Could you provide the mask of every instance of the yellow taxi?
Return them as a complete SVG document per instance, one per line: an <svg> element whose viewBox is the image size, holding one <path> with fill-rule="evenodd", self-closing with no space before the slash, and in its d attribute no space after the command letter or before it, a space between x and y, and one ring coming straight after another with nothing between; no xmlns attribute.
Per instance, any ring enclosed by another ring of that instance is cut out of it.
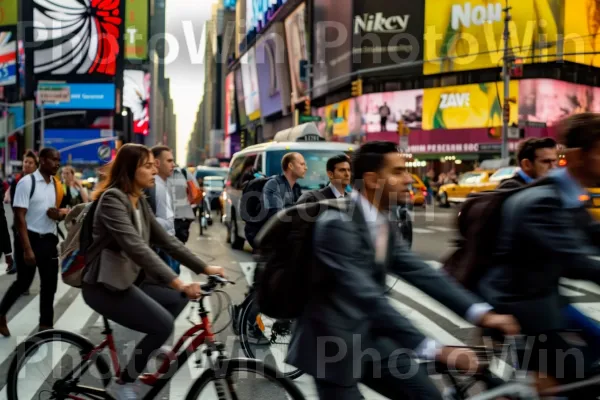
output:
<svg viewBox="0 0 600 400"><path fill-rule="evenodd" d="M427 190L425 185L421 179L415 174L411 174L413 180L411 192L411 198L414 205L420 206L425 204L427 194Z"/></svg>
<svg viewBox="0 0 600 400"><path fill-rule="evenodd" d="M470 193L491 190L495 188L504 180L512 177L516 172L519 167L513 166L509 166L494 170L476 170L468 172L460 176L457 183L447 184L441 186L438 192L438 198L441 206L448 207L452 204L456 204L464 202Z"/></svg>
<svg viewBox="0 0 600 400"><path fill-rule="evenodd" d="M589 188L587 189L590 196L590 200L588 203L588 210L593 217L600 222L600 187L596 187L594 188Z"/></svg>

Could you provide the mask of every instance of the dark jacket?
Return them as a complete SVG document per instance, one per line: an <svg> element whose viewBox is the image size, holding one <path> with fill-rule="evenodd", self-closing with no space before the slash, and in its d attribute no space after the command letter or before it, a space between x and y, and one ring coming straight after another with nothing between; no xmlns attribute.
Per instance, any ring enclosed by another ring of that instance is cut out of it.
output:
<svg viewBox="0 0 600 400"><path fill-rule="evenodd" d="M0 255L4 254L8 254L12 253L12 248L10 238L8 223L6 217L4 204L0 202ZM4 199L4 190L0 189L0 199Z"/></svg>
<svg viewBox="0 0 600 400"><path fill-rule="evenodd" d="M514 176L501 182L498 186L497 189L515 189L526 185L527 183L521 176L520 174L516 173Z"/></svg>
<svg viewBox="0 0 600 400"><path fill-rule="evenodd" d="M287 362L311 375L342 386L350 386L356 383L362 374L362 364L358 359L362 350L373 349L383 358L388 358L399 349L417 349L426 337L392 306L386 296L386 272L397 275L443 304L459 315L464 316L472 305L479 302L477 298L451 282L446 276L416 258L401 242L396 229L390 229L387 260L382 263L376 261L375 248L361 206L351 198L346 198L348 210L347 215L335 210L325 211L316 222L314 236L314 250L317 262L331 274L332 283L328 292L310 298L302 316L298 319L289 349Z"/></svg>
<svg viewBox="0 0 600 400"><path fill-rule="evenodd" d="M330 186L328 186L322 189L311 191L304 193L298 200L297 204L311 203L318 202L322 200L327 200L336 198L334 193Z"/></svg>
<svg viewBox="0 0 600 400"><path fill-rule="evenodd" d="M534 334L546 331L563 330L567 328L563 309L564 299L559 292L559 281L561 277L593 281L600 284L600 249L591 229L597 226L583 204L578 207L565 206L561 183L556 179L550 176L546 185L533 187L515 194L505 201L502 212L503 223L500 229L494 254L495 262L479 283L478 292L500 313L512 314L518 319L525 334Z"/></svg>

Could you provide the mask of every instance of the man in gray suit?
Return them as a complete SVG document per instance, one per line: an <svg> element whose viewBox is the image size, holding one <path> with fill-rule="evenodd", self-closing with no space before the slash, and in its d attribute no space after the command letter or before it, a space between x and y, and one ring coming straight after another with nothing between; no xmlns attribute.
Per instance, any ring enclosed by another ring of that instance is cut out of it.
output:
<svg viewBox="0 0 600 400"><path fill-rule="evenodd" d="M509 333L517 333L519 328L513 317L494 314L491 307L456 285L449 278L413 256L401 243L397 231L388 219L389 211L397 200L406 198L407 188L412 179L406 170L404 159L392 142L371 142L364 145L355 153L352 165L355 181L353 194L343 202L349 207L346 213L335 210L325 211L316 222L314 237L314 248L317 261L329 274L331 279L328 292L312 295L305 311L298 321L288 354L288 362L315 377L320 399L354 400L362 398L357 383L364 383L390 399L441 399L441 394L429 379L426 370L417 364L416 358L436 359L445 363L454 358L457 368L468 369L477 365L476 357L468 350L445 347L421 333L391 305L386 297L386 272L394 273L477 325L496 328Z"/></svg>
<svg viewBox="0 0 600 400"><path fill-rule="evenodd" d="M590 197L585 188L596 187L600 179L600 114L584 113L569 117L561 124L561 133L566 152L567 167L554 170L532 187L517 193L507 199L502 208L503 223L500 229L494 256L495 264L479 282L479 293L499 311L513 314L518 320L525 334L532 336L531 358L528 368L570 381L583 377L581 367L589 367L595 356L590 353L590 347L584 348L568 342L562 332L569 328L570 313L565 311L565 302L559 291L559 279L563 277L593 281L600 284L600 248L590 227L594 224L586 208ZM573 351L582 357L564 357Z"/></svg>

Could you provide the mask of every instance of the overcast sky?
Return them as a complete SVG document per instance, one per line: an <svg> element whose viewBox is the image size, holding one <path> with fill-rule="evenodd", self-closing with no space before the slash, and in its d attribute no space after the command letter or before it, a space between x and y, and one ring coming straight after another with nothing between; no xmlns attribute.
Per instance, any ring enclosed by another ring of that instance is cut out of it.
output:
<svg viewBox="0 0 600 400"><path fill-rule="evenodd" d="M204 24L210 17L212 4L217 0L166 0L167 25L166 29L168 34L172 35L177 41L179 49L177 57L167 54L165 59L174 58L173 62L167 62L166 69L166 76L171 80L171 93L174 103L175 112L177 116L177 160L180 165L185 165L187 153L186 149L196 116L197 110L203 93L204 73L203 57L204 51L203 45L199 48L203 41L202 35Z"/></svg>

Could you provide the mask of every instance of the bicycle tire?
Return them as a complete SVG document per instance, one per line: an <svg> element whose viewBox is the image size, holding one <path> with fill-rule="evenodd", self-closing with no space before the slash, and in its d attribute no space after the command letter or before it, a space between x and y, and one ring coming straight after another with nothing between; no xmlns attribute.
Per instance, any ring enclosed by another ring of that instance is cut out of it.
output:
<svg viewBox="0 0 600 400"><path fill-rule="evenodd" d="M305 400L305 398L300 390L294 385L290 379L286 377L278 370L269 366L258 360L254 359L229 359L224 361L218 370L226 378L231 378L233 372L240 370L241 371L256 373L280 385L291 398L293 400ZM202 392L208 384L217 379L217 377L214 369L207 369L194 383L186 396L186 400L202 399Z"/></svg>
<svg viewBox="0 0 600 400"><path fill-rule="evenodd" d="M238 325L239 334L241 347L243 351L245 356L251 359L256 359L256 356L252 350L248 338L248 325L246 321L255 301L254 292L248 296L253 296L243 303L246 305L240 311ZM292 380L296 379L304 374L304 372L298 369L296 369L289 372L285 372L284 375L287 378Z"/></svg>
<svg viewBox="0 0 600 400"><path fill-rule="evenodd" d="M19 373L23 363L34 350L44 344L51 342L65 342L74 345L80 349L80 354L85 355L89 354L94 348L94 344L82 336L71 332L54 330L47 330L33 335L17 346L7 374L7 397L12 400L18 400L17 386ZM109 384L113 375L109 364L103 355L97 353L95 365L102 377L101 379L105 389Z"/></svg>

